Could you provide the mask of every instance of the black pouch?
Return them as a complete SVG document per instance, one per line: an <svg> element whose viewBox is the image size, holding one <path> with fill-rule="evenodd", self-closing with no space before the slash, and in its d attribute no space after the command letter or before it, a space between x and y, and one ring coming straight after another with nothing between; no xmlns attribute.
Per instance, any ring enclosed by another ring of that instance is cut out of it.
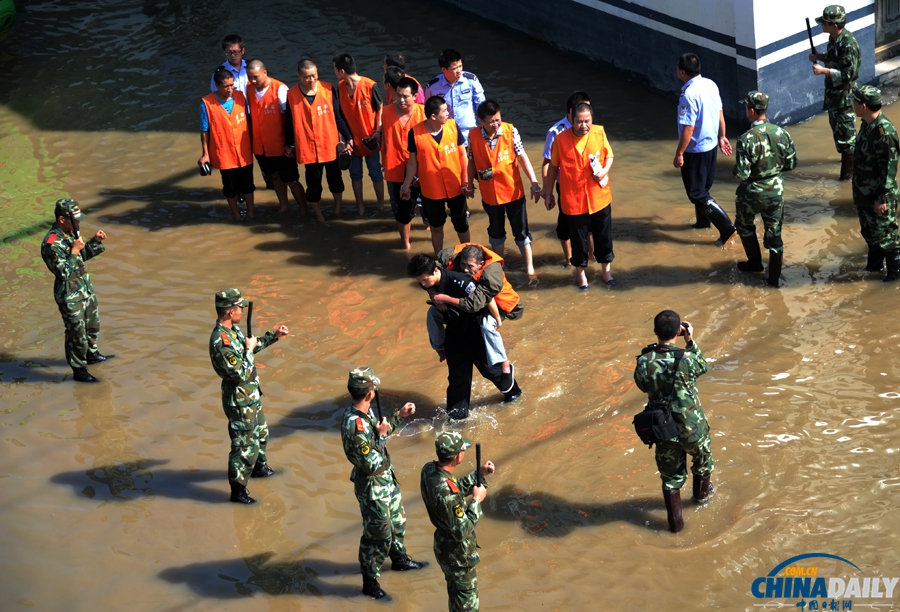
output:
<svg viewBox="0 0 900 612"><path fill-rule="evenodd" d="M677 436L679 432L678 425L675 420L670 406L676 390L678 368L685 352L679 349L675 353L675 361L672 391L666 403L647 404L643 411L634 416L633 425L638 436L644 444L651 448L653 444L657 444ZM650 346L645 351L652 350Z"/></svg>

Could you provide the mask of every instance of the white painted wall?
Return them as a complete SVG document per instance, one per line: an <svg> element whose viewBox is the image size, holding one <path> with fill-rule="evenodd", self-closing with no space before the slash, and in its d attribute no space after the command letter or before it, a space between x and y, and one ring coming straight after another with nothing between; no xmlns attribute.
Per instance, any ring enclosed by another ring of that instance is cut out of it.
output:
<svg viewBox="0 0 900 612"><path fill-rule="evenodd" d="M729 36L733 35L735 27L733 3L740 3L751 4L754 0L632 0L633 4L658 11L674 17ZM785 0L789 2L799 0Z"/></svg>

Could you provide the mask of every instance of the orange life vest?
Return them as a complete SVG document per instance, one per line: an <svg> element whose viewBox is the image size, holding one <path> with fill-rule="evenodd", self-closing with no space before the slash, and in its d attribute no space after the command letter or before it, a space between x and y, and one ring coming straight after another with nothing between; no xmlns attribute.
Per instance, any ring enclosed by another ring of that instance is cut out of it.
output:
<svg viewBox="0 0 900 612"><path fill-rule="evenodd" d="M447 268L453 271L454 267L453 262L458 254L466 247L471 245L480 247L485 255L485 260L484 264L472 278L477 283L482 276L484 269L489 265L495 263L499 263L502 269L504 263L504 259L494 252L476 243L467 242L457 245L454 249L448 263ZM494 297L499 309L509 314L516 307L521 298L508 281L504 272L502 272L503 282L500 292Z"/></svg>
<svg viewBox="0 0 900 612"><path fill-rule="evenodd" d="M449 119L443 127L440 144L436 142L424 121L413 127L417 155L418 173L422 196L432 200L448 199L461 194L462 183L467 179L462 176L462 167L459 155L466 155L465 150L458 145L458 129L454 120Z"/></svg>
<svg viewBox="0 0 900 612"><path fill-rule="evenodd" d="M525 193L520 174L518 160L514 150L513 129L512 124L503 122L501 126L497 143L492 151L482 134L482 128L478 127L469 130L469 141L472 152L476 170L482 171L492 167L493 177L486 180L478 180L479 189L484 203L490 205L501 205L516 201L524 197Z"/></svg>
<svg viewBox="0 0 900 612"><path fill-rule="evenodd" d="M268 87L261 99L257 97L256 87L248 86L248 94L251 119L253 154L275 157L284 155L284 119L282 114L278 97L278 91L285 84L275 79L270 79Z"/></svg>
<svg viewBox="0 0 900 612"><path fill-rule="evenodd" d="M408 146L408 131L425 119L424 110L420 105L414 103L409 120L405 126L400 121L395 106L392 104L385 107L383 113L382 138L382 162L385 180L393 182L403 182L405 178L405 173L409 157Z"/></svg>
<svg viewBox="0 0 900 612"><path fill-rule="evenodd" d="M211 93L203 98L209 120L208 149L211 165L221 170L229 170L243 167L252 164L250 135L247 123L246 102L243 93L235 90L233 94L234 103L231 114L227 112L220 102L215 93Z"/></svg>
<svg viewBox="0 0 900 612"><path fill-rule="evenodd" d="M349 95L347 84L343 81L339 82L338 86L341 111L349 127L354 143L352 155L361 157L373 155L374 151L370 151L362 142L363 138L371 136L375 129L376 112L372 107L372 90L375 85L374 80L362 76L354 92L353 99Z"/></svg>
<svg viewBox="0 0 900 612"><path fill-rule="evenodd" d="M311 105L298 86L291 87L288 93L288 106L292 116L297 160L300 164L323 163L334 161L337 157L336 147L339 141L338 129L334 115L332 84L320 81L317 85L317 92Z"/></svg>
<svg viewBox="0 0 900 612"><path fill-rule="evenodd" d="M609 182L602 188L594 178L589 159L589 155L597 156L601 164L605 164L608 158L613 155L602 126L593 125L588 135L586 145L583 152L579 152L576 148L577 139L570 129L563 132L556 139L560 163L559 170L560 203L563 213L570 215L591 214L603 209L611 203L612 197Z"/></svg>

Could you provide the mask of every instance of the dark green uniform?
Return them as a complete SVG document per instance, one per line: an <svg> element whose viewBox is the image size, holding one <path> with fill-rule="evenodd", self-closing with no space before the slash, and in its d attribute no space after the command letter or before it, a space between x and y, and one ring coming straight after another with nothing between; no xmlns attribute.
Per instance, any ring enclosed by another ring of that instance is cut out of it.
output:
<svg viewBox="0 0 900 612"><path fill-rule="evenodd" d="M796 167L797 161L794 144L789 133L780 127L764 120L752 122L751 128L738 139L733 173L741 182L736 191L736 210L735 227L742 238L756 237L754 215L761 214L765 228L764 248L780 253L784 249L781 234L783 219L783 171L789 171Z"/></svg>
<svg viewBox="0 0 900 612"><path fill-rule="evenodd" d="M691 343L684 351L684 355L678 366L677 374L673 372L676 347L670 344L655 345L648 351L638 357L634 373L634 380L639 389L648 394L648 402L664 404L672 398L670 406L679 430L678 435L664 442L656 444L656 461L664 487L669 490L680 489L687 480L686 453L692 456L691 472L698 477L708 476L713 472L714 464L710 444L709 425L701 406L696 386L697 378L708 371L708 364L696 343ZM676 382L673 395L673 378Z"/></svg>
<svg viewBox="0 0 900 612"><path fill-rule="evenodd" d="M884 254L900 249L897 219L898 190L896 178L900 149L897 132L892 124L882 112L869 124L862 121L855 143L855 168L852 183L853 199L858 213L862 235L870 247L878 247ZM878 201L887 204L886 213L879 215L875 214L874 206Z"/></svg>
<svg viewBox="0 0 900 612"><path fill-rule="evenodd" d="M41 256L48 268L54 275L54 297L63 320L65 328L65 353L67 361L74 370L87 368L88 358L98 354L97 342L100 329L98 305L91 280L85 266L85 262L105 251L105 246L95 238L91 238L77 254L73 254L72 248L75 240L75 236L54 225L44 238L41 247Z"/></svg>
<svg viewBox="0 0 900 612"><path fill-rule="evenodd" d="M254 354L279 340L273 330L258 338L258 343L252 352L246 349L245 337L236 324L230 329L217 322L209 341L210 359L216 372L222 380L221 389L223 409L229 422L229 435L232 442L228 460L228 477L231 484L245 486L254 468L267 466L266 448L268 437L268 429L261 403L262 394L255 364Z"/></svg>
<svg viewBox="0 0 900 612"><path fill-rule="evenodd" d="M476 472L458 480L450 473L440 467L437 462L430 462L423 467L420 482L421 494L431 521L435 527L434 540L434 554L444 573L448 586L450 612L473 612L479 610L476 567L480 560L474 527L482 515L481 504L475 502L467 504L466 500L476 483Z"/></svg>
<svg viewBox="0 0 900 612"><path fill-rule="evenodd" d="M353 466L350 479L354 484L354 490L363 520L363 534L360 539L359 556L361 571L364 577L375 578L380 576L381 568L388 555L393 559L399 559L408 555L404 543L406 521L399 484L385 444L375 429L376 417L371 410L368 414L359 411L352 404L344 410L341 420L341 432L343 448L346 456ZM388 436L403 420L395 413L389 422Z"/></svg>
<svg viewBox="0 0 900 612"><path fill-rule="evenodd" d="M852 105L852 94L860 70L860 50L856 38L849 30L845 29L834 41L829 37L824 64L831 72L825 76L825 91L822 109L828 111L829 121L832 130L837 151L841 153L852 153L855 131L855 116Z"/></svg>

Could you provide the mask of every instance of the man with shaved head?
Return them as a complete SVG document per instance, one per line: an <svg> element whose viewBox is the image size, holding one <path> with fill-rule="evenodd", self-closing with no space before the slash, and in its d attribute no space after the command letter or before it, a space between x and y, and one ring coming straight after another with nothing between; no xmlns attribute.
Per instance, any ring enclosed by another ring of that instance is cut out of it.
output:
<svg viewBox="0 0 900 612"><path fill-rule="evenodd" d="M247 65L246 71L248 80L253 89L247 95L251 120L251 139L253 152L262 172L271 177L273 186L279 201L280 213L288 210L287 190L289 186L295 200L299 206L303 217L307 217L307 209L304 191L299 182L299 174L296 160L285 156L284 116L287 111L288 87L283 83L268 76L264 63L258 59L253 59Z"/></svg>

